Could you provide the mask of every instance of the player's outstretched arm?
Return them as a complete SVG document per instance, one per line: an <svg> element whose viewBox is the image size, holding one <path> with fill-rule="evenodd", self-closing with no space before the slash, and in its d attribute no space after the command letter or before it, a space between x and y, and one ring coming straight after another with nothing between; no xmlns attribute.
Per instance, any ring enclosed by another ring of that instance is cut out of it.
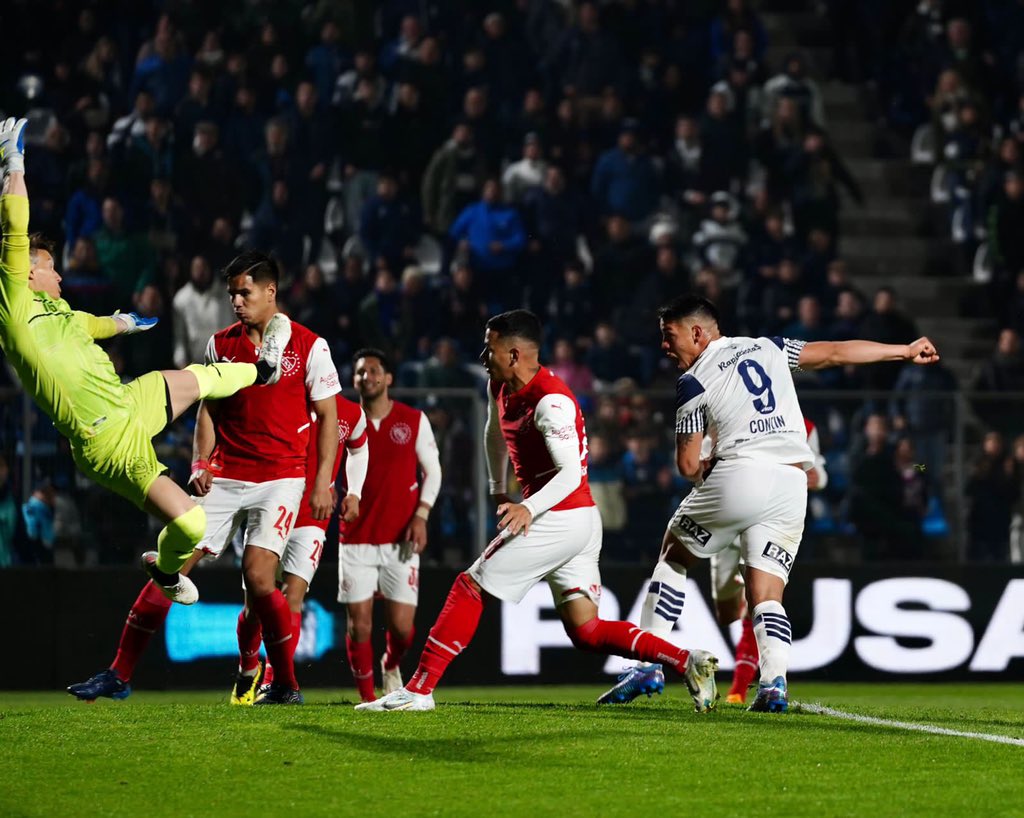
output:
<svg viewBox="0 0 1024 818"><path fill-rule="evenodd" d="M925 365L939 361L940 357L933 343L926 336L906 345L886 344L863 340L809 342L801 349L799 360L799 368L806 370L816 370L839 366L868 364L881 362L904 361Z"/></svg>

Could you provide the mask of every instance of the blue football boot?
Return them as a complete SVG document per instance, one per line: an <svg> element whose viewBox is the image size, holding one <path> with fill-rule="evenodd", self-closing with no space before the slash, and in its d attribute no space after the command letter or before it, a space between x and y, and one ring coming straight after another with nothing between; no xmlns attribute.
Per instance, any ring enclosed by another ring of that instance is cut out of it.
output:
<svg viewBox="0 0 1024 818"><path fill-rule="evenodd" d="M106 669L96 674L85 682L73 684L67 687L67 692L80 700L87 701L93 701L98 698L103 697L119 700L127 698L131 693L131 688L130 684L120 679L112 669Z"/></svg>
<svg viewBox="0 0 1024 818"><path fill-rule="evenodd" d="M753 712L785 713L788 709L788 694L787 683L784 677L778 676L771 684L759 684L756 698L748 709Z"/></svg>
<svg viewBox="0 0 1024 818"><path fill-rule="evenodd" d="M632 702L636 698L644 694L649 697L656 693L660 694L664 689L665 680L662 665L658 664L645 664L632 667L620 674L616 684L598 698L597 704L619 704Z"/></svg>

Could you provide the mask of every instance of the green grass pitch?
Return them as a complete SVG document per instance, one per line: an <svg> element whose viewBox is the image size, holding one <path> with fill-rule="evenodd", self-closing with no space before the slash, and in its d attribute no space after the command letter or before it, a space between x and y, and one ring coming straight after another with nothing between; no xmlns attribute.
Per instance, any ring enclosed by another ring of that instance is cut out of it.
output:
<svg viewBox="0 0 1024 818"><path fill-rule="evenodd" d="M225 692L136 693L126 701L83 704L57 693L0 693L0 816L205 816L257 818L315 816L624 816L649 814L687 816L874 816L1021 815L1024 811L1024 747L968 738L927 734L795 712L782 716L755 714L721 703L716 714L696 715L680 684L660 696L626 706L597 708L593 703L600 690L591 687L441 688L434 713L365 714L353 712L351 691L309 691L304 708L230 708ZM860 714L969 732L1024 738L1024 686L1007 684L816 684L796 682L793 698Z"/></svg>

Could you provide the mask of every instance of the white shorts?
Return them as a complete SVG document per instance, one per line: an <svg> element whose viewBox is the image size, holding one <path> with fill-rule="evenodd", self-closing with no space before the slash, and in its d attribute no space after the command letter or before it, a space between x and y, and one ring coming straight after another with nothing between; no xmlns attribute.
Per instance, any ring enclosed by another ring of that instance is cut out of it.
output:
<svg viewBox="0 0 1024 818"><path fill-rule="evenodd" d="M505 601L518 603L538 581L547 580L557 606L581 596L589 597L596 605L600 602L601 584L599 564L603 530L600 516L595 506L561 511L548 511L538 516L532 524L527 535L508 536L507 529L499 534L467 572L488 594Z"/></svg>
<svg viewBox="0 0 1024 818"><path fill-rule="evenodd" d="M669 522L669 530L690 552L699 557L709 557L726 549L739 537L741 559L746 566L764 571L787 581L802 538L807 499L807 475L797 467L736 458L718 461L708 478L685 498Z"/></svg>
<svg viewBox="0 0 1024 818"><path fill-rule="evenodd" d="M287 478L257 483L219 478L214 478L210 492L206 496L196 498L196 502L203 507L207 518L206 533L196 548L212 558L219 557L242 523L246 525L245 545L267 549L282 557L304 492L305 478Z"/></svg>
<svg viewBox="0 0 1024 818"><path fill-rule="evenodd" d="M744 590L745 584L742 572L741 557L741 549L738 541L712 555L710 559L710 568L711 586L713 598L716 603L733 599Z"/></svg>
<svg viewBox="0 0 1024 818"><path fill-rule="evenodd" d="M281 571L285 574L292 574L304 580L307 584L311 584L322 557L325 538L325 531L318 526L303 526L292 531L287 543L281 563Z"/></svg>
<svg viewBox="0 0 1024 818"><path fill-rule="evenodd" d="M342 544L340 548L338 601L343 604L356 603L371 599L377 591L387 600L414 606L418 604L420 556L414 553L405 561L400 560L400 546L396 544L375 545L363 544Z"/></svg>

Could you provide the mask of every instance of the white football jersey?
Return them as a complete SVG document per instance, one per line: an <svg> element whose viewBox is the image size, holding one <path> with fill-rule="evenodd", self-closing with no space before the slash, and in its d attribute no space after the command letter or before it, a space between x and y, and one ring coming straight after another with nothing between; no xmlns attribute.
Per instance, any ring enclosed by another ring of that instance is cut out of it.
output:
<svg viewBox="0 0 1024 818"><path fill-rule="evenodd" d="M797 368L804 341L780 338L720 337L711 343L677 382L676 433L697 434L712 442L710 456L721 458L748 458L784 464L801 464L805 470L813 467L814 459L807 442L807 433L791 373Z"/></svg>

